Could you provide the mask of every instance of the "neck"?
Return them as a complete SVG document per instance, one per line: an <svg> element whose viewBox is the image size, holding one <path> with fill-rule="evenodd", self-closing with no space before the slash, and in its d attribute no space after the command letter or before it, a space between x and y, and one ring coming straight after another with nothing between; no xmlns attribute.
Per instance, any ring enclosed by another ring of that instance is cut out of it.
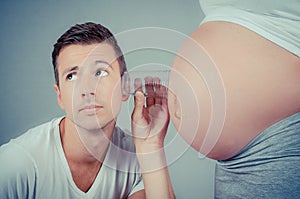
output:
<svg viewBox="0 0 300 199"><path fill-rule="evenodd" d="M103 162L108 148L109 147L110 139L114 130L115 125L115 121L113 121L104 127L96 131L95 130L91 131L82 128L73 123L72 121L65 117L60 124L60 130L62 145L66 157L68 161L71 161L75 163L84 164L89 164L94 163Z"/></svg>

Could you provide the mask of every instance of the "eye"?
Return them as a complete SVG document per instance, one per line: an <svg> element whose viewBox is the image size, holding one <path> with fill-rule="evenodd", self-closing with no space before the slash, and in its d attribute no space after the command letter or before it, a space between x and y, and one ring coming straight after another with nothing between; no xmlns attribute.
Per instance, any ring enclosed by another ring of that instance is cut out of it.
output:
<svg viewBox="0 0 300 199"><path fill-rule="evenodd" d="M98 70L95 75L96 76L103 77L108 75L108 73L104 70Z"/></svg>
<svg viewBox="0 0 300 199"><path fill-rule="evenodd" d="M67 75L66 78L67 81L72 81L77 79L77 77L76 73L71 73Z"/></svg>

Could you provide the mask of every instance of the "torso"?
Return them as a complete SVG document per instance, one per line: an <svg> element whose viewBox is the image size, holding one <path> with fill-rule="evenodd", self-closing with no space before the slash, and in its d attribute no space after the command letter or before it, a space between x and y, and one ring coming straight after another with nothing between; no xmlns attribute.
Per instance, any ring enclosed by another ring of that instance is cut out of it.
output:
<svg viewBox="0 0 300 199"><path fill-rule="evenodd" d="M76 132L72 131L66 131L66 124L69 125L69 130L72 123L66 118L61 120L59 127L60 129L60 135L62 146L64 153L66 159L74 182L78 189L79 189L83 192L87 192L93 184L97 176L100 171L102 164L103 163L99 161L89 153L83 144L80 138ZM106 150L102 153L106 153L107 148Z"/></svg>
<svg viewBox="0 0 300 199"><path fill-rule="evenodd" d="M89 165L85 165L78 163L72 163L72 161L68 160L67 160L69 165L73 180L76 185L81 191L86 192L90 189L94 182L97 176L100 171L102 163L100 162Z"/></svg>
<svg viewBox="0 0 300 199"><path fill-rule="evenodd" d="M200 27L190 36L197 41L207 51L219 70L224 84L226 95L226 116L223 130L215 146L207 156L216 159L226 159L236 154L261 132L272 124L300 111L300 58L242 26L226 22L207 22ZM212 111L208 108L204 108L201 114L202 119L200 123L201 127L192 145L196 150L200 149L203 138L203 134L207 129ZM200 86L205 82L195 73L190 73L185 69L192 66L183 63L176 59L173 67L183 73L190 81L194 85ZM198 88L197 99L208 98L209 93ZM209 103L204 103L203 99L201 106L212 108ZM189 139L187 135L181 134L185 139ZM179 122L175 120L175 125ZM172 113L172 105L170 109Z"/></svg>
<svg viewBox="0 0 300 199"><path fill-rule="evenodd" d="M77 165L69 161L71 159L66 157L61 141L59 125L63 118L56 118L51 121L31 129L18 138L14 139L8 144L0 147L1 155L1 162L7 162L1 165L2 170L8 171L5 175L11 174L12 182L8 184L7 191L11 190L12 198L17 194L21 198L125 198L130 194L132 194L144 188L141 178L140 170L138 162L133 152L134 146L132 138L126 133L119 128L115 128L112 138L112 144L105 156L105 162L101 165L84 165L80 162L76 161ZM78 174L78 179L74 180L74 174ZM84 186L77 184L82 182Z"/></svg>

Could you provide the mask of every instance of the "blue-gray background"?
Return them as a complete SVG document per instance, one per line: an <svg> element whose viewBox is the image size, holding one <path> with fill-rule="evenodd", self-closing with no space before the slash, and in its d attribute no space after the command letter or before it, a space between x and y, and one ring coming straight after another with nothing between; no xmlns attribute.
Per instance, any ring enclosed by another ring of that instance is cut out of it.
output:
<svg viewBox="0 0 300 199"><path fill-rule="evenodd" d="M71 1L55 0L41 1L3 0L0 4L0 19L1 29L0 34L1 38L0 53L1 58L0 69L0 98L1 102L0 111L1 130L0 135L0 145L21 134L32 127L64 114L58 107L53 87L54 79L51 61L52 47L58 37L72 25L89 21L97 22L106 26L115 34L135 28L150 27L159 27L171 29L189 35L198 27L203 15L198 0L183 1L179 0L144 0L123 0L115 1L95 0L85 1L75 0ZM184 154L170 165L169 170L175 193L178 199L213 198L214 188L213 183L215 162L201 157L190 147ZM172 56L163 56L156 52L148 51L142 55L138 53L127 58L129 69L137 63L146 63L151 62L153 57L159 57L164 64L172 65ZM128 113L123 111L119 118L119 124L126 127ZM169 134L176 135L176 129L170 124Z"/></svg>

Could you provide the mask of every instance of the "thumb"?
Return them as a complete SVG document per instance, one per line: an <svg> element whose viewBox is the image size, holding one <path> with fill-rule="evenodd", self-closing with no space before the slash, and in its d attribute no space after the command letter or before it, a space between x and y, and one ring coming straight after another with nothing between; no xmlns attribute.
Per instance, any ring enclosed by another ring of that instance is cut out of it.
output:
<svg viewBox="0 0 300 199"><path fill-rule="evenodd" d="M132 119L134 120L143 118L143 113L145 98L144 100L144 95L141 91L137 91L135 94L134 99L134 109L132 115Z"/></svg>

